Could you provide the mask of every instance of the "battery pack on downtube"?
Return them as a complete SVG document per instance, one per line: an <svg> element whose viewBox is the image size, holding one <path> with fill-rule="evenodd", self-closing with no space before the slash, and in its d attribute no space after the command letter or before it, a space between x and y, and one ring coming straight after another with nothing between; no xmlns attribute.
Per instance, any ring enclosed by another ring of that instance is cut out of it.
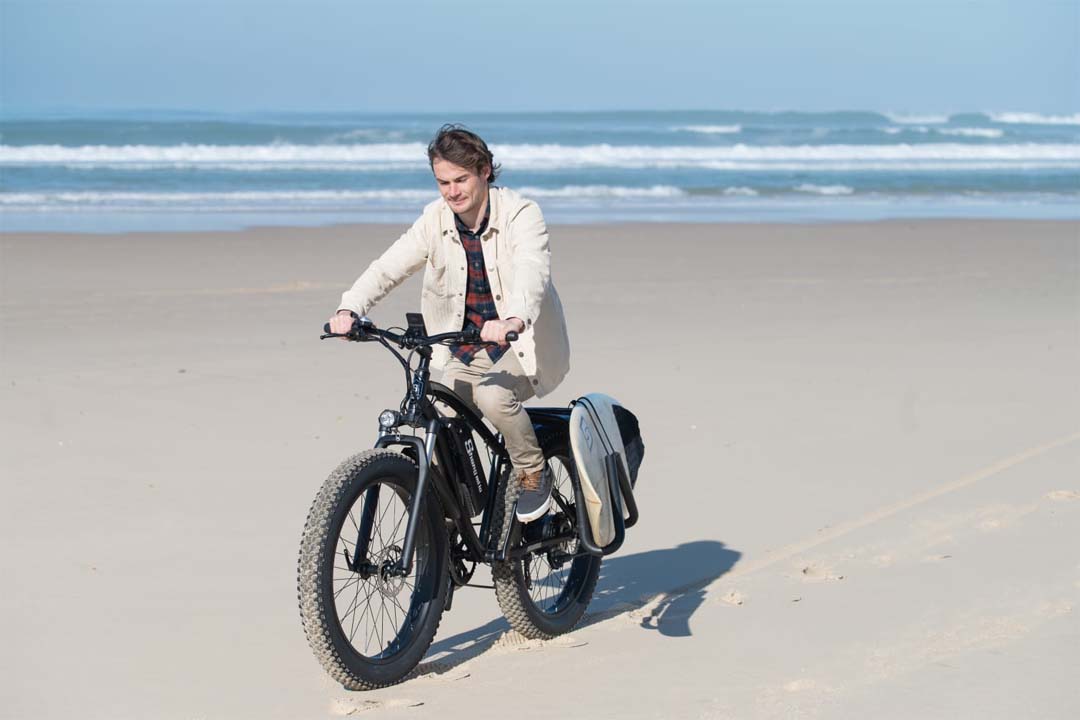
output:
<svg viewBox="0 0 1080 720"><path fill-rule="evenodd" d="M476 517L484 510L488 488L480 458L471 430L467 423L459 418L448 418L444 421L448 430L447 434L453 444L453 455L456 462L457 478L461 491L464 509L470 517Z"/></svg>

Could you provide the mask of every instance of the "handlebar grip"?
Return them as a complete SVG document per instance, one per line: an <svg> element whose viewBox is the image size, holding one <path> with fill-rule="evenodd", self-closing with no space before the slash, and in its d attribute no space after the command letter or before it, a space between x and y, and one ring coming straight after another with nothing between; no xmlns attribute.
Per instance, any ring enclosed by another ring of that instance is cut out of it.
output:
<svg viewBox="0 0 1080 720"><path fill-rule="evenodd" d="M323 329L324 333L329 334L331 333L330 325L329 323L325 323Z"/></svg>
<svg viewBox="0 0 1080 720"><path fill-rule="evenodd" d="M466 343L481 343L479 328L471 327L462 332L462 340ZM506 335L506 341L511 342L518 340L519 336L517 332L513 331L509 331Z"/></svg>

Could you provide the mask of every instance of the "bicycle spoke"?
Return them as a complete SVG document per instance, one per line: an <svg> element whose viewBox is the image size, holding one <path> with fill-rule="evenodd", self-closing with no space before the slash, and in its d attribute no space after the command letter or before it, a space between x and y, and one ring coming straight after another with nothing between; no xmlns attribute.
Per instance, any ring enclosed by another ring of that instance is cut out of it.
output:
<svg viewBox="0 0 1080 720"><path fill-rule="evenodd" d="M337 598L354 583L358 582L360 579L359 575L354 575L353 577L347 580L343 586L334 593L334 597Z"/></svg>
<svg viewBox="0 0 1080 720"><path fill-rule="evenodd" d="M373 608L373 602L368 601L365 606L365 614L371 618L371 633L364 633L365 639L364 654L368 654L371 643L374 638L375 632L377 628L377 620Z"/></svg>
<svg viewBox="0 0 1080 720"><path fill-rule="evenodd" d="M369 613L372 597L377 590L377 586L373 584L367 591L362 601L363 610L357 615L354 608L353 621L350 633L350 643L356 631L362 624L364 615Z"/></svg>
<svg viewBox="0 0 1080 720"><path fill-rule="evenodd" d="M359 532L359 528L354 518L353 513L353 508L350 508L348 514L348 518L351 523L354 531L357 535Z"/></svg>
<svg viewBox="0 0 1080 720"><path fill-rule="evenodd" d="M406 508L398 519L391 533L391 542L395 541L397 538L397 532L403 521L408 515L408 511Z"/></svg>
<svg viewBox="0 0 1080 720"><path fill-rule="evenodd" d="M381 594L379 594L379 618L375 625L375 634L376 648L379 648L380 653L382 650L382 626L383 618L382 616L384 608L383 607L386 602L386 598L383 598Z"/></svg>
<svg viewBox="0 0 1080 720"><path fill-rule="evenodd" d="M361 590L361 586L356 586L354 596L352 602L349 607L344 616L339 617L339 622L343 627L346 620L354 616L356 611L359 606ZM353 619L351 627L355 628L355 619Z"/></svg>
<svg viewBox="0 0 1080 720"><path fill-rule="evenodd" d="M406 611L399 601L399 597L400 596L396 595L391 597L391 599L394 603L402 612L407 614Z"/></svg>
<svg viewBox="0 0 1080 720"><path fill-rule="evenodd" d="M390 608L387 607L387 598L383 596L382 601L382 612L386 619L390 621L390 628L393 632L394 635L397 635L397 627L394 623L393 615L390 612ZM383 634L381 639L382 645L382 650L387 650L386 633L386 625L383 625Z"/></svg>

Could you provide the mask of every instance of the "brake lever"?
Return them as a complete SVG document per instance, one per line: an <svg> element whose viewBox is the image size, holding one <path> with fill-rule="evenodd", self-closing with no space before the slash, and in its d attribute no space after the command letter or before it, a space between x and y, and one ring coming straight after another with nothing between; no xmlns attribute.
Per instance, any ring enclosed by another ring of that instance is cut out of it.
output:
<svg viewBox="0 0 1080 720"><path fill-rule="evenodd" d="M352 328L348 333L340 334L330 332L330 323L324 323L324 334L320 336L320 340L332 338L345 338L354 341L369 341L376 338L365 336L365 330L375 330L375 325L370 319L365 316L357 316L353 311L353 323Z"/></svg>

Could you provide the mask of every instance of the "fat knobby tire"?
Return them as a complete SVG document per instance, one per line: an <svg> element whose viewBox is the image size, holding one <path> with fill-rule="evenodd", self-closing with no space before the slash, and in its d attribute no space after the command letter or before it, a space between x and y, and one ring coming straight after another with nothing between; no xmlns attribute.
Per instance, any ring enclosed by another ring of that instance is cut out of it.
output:
<svg viewBox="0 0 1080 720"><path fill-rule="evenodd" d="M338 621L332 585L325 575L333 572L334 558L326 555L337 553L337 535L343 521L339 516L358 496L361 491L381 478L391 479L408 490L410 499L415 491L417 469L415 463L400 453L387 450L369 450L348 458L327 478L311 507L304 527L298 563L298 601L304 631L311 649L328 674L348 690L371 690L400 682L414 669L428 649L438 629L449 586L448 563L448 542L440 508L432 500L425 508L432 555L427 561L435 563L437 576L434 596L422 619L417 638L399 654L378 663L366 662L348 643Z"/></svg>
<svg viewBox="0 0 1080 720"><path fill-rule="evenodd" d="M570 632L582 618L594 592L599 575L601 557L585 556L572 562L579 562L584 576L568 607L552 618L536 607L531 598L521 568L523 561L496 562L491 565L497 601L504 616L513 628L528 639L549 639ZM511 472L509 480L501 485L500 497L497 507L504 507L501 529L508 527L513 520L514 502L520 491L520 486L515 472ZM546 459L559 457L568 462L567 469L573 467L569 445L569 436L561 434L539 438L542 450Z"/></svg>

